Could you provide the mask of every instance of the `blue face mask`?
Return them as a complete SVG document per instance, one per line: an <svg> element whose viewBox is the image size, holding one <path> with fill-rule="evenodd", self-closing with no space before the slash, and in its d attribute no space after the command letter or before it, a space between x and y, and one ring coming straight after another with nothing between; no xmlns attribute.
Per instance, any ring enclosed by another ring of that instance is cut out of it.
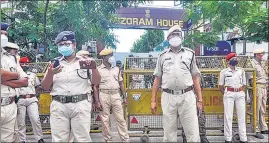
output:
<svg viewBox="0 0 269 143"><path fill-rule="evenodd" d="M71 45L69 46L62 46L58 47L58 52L64 56L65 57L71 56L72 55L74 51Z"/></svg>
<svg viewBox="0 0 269 143"><path fill-rule="evenodd" d="M232 66L236 66L238 63L238 61L236 60L230 60L229 64Z"/></svg>

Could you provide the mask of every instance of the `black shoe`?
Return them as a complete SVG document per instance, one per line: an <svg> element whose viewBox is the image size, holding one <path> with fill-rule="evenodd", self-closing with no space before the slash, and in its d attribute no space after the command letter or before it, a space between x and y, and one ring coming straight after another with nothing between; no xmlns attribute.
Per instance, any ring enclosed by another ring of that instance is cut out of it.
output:
<svg viewBox="0 0 269 143"><path fill-rule="evenodd" d="M240 141L240 143L249 143L246 141Z"/></svg>
<svg viewBox="0 0 269 143"><path fill-rule="evenodd" d="M183 143L187 143L187 142L186 138L183 138Z"/></svg>
<svg viewBox="0 0 269 143"><path fill-rule="evenodd" d="M232 143L232 141L226 141L225 139L225 143Z"/></svg>
<svg viewBox="0 0 269 143"><path fill-rule="evenodd" d="M46 142L42 139L41 139L37 142L40 143L44 143Z"/></svg>
<svg viewBox="0 0 269 143"><path fill-rule="evenodd" d="M201 141L201 143L209 143L208 139L204 136L205 137L200 137Z"/></svg>
<svg viewBox="0 0 269 143"><path fill-rule="evenodd" d="M266 131L261 131L261 134L269 134L269 130L264 130Z"/></svg>
<svg viewBox="0 0 269 143"><path fill-rule="evenodd" d="M261 133L257 132L255 136L253 136L259 139L264 139L264 137Z"/></svg>

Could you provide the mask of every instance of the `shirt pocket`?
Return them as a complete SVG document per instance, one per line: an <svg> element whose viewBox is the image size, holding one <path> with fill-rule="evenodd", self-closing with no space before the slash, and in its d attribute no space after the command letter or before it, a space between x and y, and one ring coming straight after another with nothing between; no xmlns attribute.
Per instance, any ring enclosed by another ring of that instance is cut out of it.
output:
<svg viewBox="0 0 269 143"><path fill-rule="evenodd" d="M225 76L225 84L228 85L226 84L231 84L232 82L233 79L234 81L233 76L234 75L228 74Z"/></svg>
<svg viewBox="0 0 269 143"><path fill-rule="evenodd" d="M180 68L184 71L190 71L191 65L190 66L191 62L189 59L182 59L181 63L180 64Z"/></svg>
<svg viewBox="0 0 269 143"><path fill-rule="evenodd" d="M172 69L173 64L174 66L174 61L172 60L165 60L163 64L163 72L166 73L171 73Z"/></svg>

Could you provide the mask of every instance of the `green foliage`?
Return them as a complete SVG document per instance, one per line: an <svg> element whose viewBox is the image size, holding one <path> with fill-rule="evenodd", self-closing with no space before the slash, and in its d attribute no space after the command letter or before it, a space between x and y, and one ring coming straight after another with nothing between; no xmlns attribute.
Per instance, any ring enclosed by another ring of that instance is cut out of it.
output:
<svg viewBox="0 0 269 143"><path fill-rule="evenodd" d="M194 42L198 44L208 44L210 45L220 38L218 37L222 32L226 32L228 29L239 28L242 33L240 34L248 40L253 41L259 42L264 41L268 41L268 8L262 7L263 1L186 1L185 4L187 10L188 16L191 19L194 26L190 31L190 33L187 37L184 43L188 45L193 45L189 42ZM211 23L211 32L207 33L199 33L195 32L198 28L202 27L207 23Z"/></svg>
<svg viewBox="0 0 269 143"><path fill-rule="evenodd" d="M52 1L46 0L38 1L10 0L13 6L12 8L5 8L1 9L1 21L11 21L11 25L9 29L8 34L10 41L15 42L19 45L21 49L32 49L43 45L46 49L48 53L44 55L49 59L58 56L57 48L54 43L54 40L58 33L65 30L70 30L76 32L77 50L81 49L82 44L83 44L94 39L104 43L108 46L115 48L116 43L118 42L114 34L108 29L111 20L115 13L115 11L121 7L125 7L137 5L139 3L145 3L141 0L137 1L128 0L112 1ZM24 50L28 52L33 50Z"/></svg>
<svg viewBox="0 0 269 143"><path fill-rule="evenodd" d="M147 30L141 37L140 35L140 40L139 38L136 42L135 41L131 50L131 52L144 53L146 53L154 50L152 49L164 41L164 32L161 30Z"/></svg>

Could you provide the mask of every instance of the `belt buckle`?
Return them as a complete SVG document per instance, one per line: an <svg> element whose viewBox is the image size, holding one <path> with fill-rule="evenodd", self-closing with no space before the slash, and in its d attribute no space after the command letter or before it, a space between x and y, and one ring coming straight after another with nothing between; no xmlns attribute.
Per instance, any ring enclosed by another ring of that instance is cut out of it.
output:
<svg viewBox="0 0 269 143"><path fill-rule="evenodd" d="M75 103L79 101L79 99L78 95L74 95L76 96L72 96L72 102Z"/></svg>
<svg viewBox="0 0 269 143"><path fill-rule="evenodd" d="M9 97L7 98L3 98L1 104L1 105L5 106L3 105L6 105L10 104L11 100Z"/></svg>
<svg viewBox="0 0 269 143"><path fill-rule="evenodd" d="M27 95L24 97L29 98L31 97L31 95Z"/></svg>
<svg viewBox="0 0 269 143"><path fill-rule="evenodd" d="M66 103L66 100L65 96L59 96L59 99L61 103Z"/></svg>
<svg viewBox="0 0 269 143"><path fill-rule="evenodd" d="M234 92L238 92L239 90L239 88L234 88Z"/></svg>
<svg viewBox="0 0 269 143"><path fill-rule="evenodd" d="M174 91L175 96L176 95L178 95L182 94L182 91Z"/></svg>

